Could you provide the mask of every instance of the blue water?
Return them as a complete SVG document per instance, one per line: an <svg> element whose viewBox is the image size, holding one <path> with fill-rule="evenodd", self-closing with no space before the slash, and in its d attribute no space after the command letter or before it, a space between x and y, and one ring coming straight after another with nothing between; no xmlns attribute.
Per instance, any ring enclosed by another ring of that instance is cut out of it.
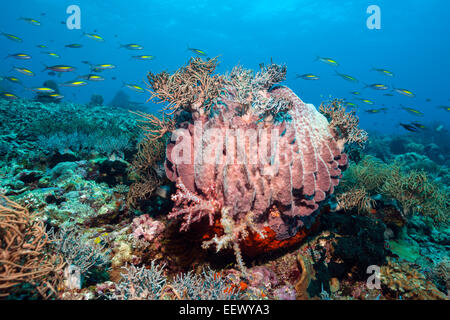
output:
<svg viewBox="0 0 450 320"><path fill-rule="evenodd" d="M91 82L83 88L60 88L65 100L85 104L94 93L103 95L107 104L122 86L122 81L142 85L147 72L173 71L184 64L194 54L186 49L188 45L206 51L209 57L220 56L218 72L223 73L239 63L248 68L258 69L261 62L285 63L289 68L286 83L305 101L318 105L329 97L345 98L359 105L358 112L364 129L393 133L406 132L397 123L417 120L423 123L439 121L450 129L450 113L436 106L450 105L449 79L450 71L450 21L448 17L450 2L444 0L348 1L341 0L217 1L173 1L123 0L97 1L16 0L3 2L0 14L0 30L20 37L24 40L20 44L0 36L0 56L22 52L34 56L28 61L10 59L2 60L0 76L13 75L21 79L26 87L41 86L45 80L52 79L62 83L89 72L89 66L80 62L84 59L95 64L110 63L117 65L116 69L100 73L108 79L100 83ZM380 83L410 90L417 96L412 98L393 93L394 97L385 97L385 93L365 88L363 83ZM70 30L62 22L67 20L66 7L76 3L81 9L81 30ZM49 76L46 72L41 72L43 65L67 64L77 67L76 74L63 74L61 78ZM334 67L315 60L316 55L333 58L339 62L338 71L359 78L360 84L349 83L335 75ZM381 10L381 30L369 30L366 25L368 5L378 5ZM23 87L3 80L0 87L22 97L33 98L33 93ZM144 102L149 98L149 93L136 93L127 88L123 88L133 101ZM28 68L37 73L33 78L10 70L13 65ZM361 97L373 100L375 105L369 106L355 100L349 91L361 91ZM296 79L295 74L312 73L321 76L319 81ZM419 109L425 115L419 118L402 110L399 105ZM126 43L139 43L145 50L131 51L118 46ZM388 69L396 74L392 79L371 70L372 67ZM131 55L152 54L157 58L151 61L133 60ZM107 41L98 42L81 35L95 31ZM35 26L17 18L30 17L42 22L42 26ZM388 112L372 115L363 110L388 107ZM57 59L41 54L41 50L58 53L62 57ZM85 47L78 49L64 48L69 43L81 43ZM154 111L161 107L148 103L149 110ZM49 48L36 48L37 44L45 44Z"/></svg>

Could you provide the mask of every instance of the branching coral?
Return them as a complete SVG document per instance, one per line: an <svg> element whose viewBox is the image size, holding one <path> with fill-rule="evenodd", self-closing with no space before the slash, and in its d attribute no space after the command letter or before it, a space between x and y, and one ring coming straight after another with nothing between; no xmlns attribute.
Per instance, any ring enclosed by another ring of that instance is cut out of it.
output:
<svg viewBox="0 0 450 320"><path fill-rule="evenodd" d="M3 196L0 196L0 297L4 297L10 295L10 290L23 283L34 285L42 297L48 298L56 293L55 280L62 269L64 264L60 256L49 253L48 247L49 241L43 223L35 218L36 216L31 215L27 209Z"/></svg>
<svg viewBox="0 0 450 320"><path fill-rule="evenodd" d="M49 232L49 236L53 243L52 243L55 248L55 251L62 255L69 266L72 265L76 266L80 271L82 275L86 275L92 267L105 267L109 262L109 258L103 251L103 247L99 245L89 243L84 241L77 232L75 229L65 229L63 228L56 232L52 228Z"/></svg>
<svg viewBox="0 0 450 320"><path fill-rule="evenodd" d="M355 111L347 112L341 100L335 99L329 103L323 104L319 107L319 111L325 115L330 122L330 126L334 129L339 144L343 146L344 144L348 143L350 144L355 143L362 147L368 138L367 132L366 132L358 127L359 121L358 117L355 115Z"/></svg>
<svg viewBox="0 0 450 320"><path fill-rule="evenodd" d="M349 169L345 173L341 185L342 189L347 190L351 189L353 186L358 185L363 187L371 194L378 191L379 187L382 186L391 173L392 167L386 164L379 159L372 156L365 156L359 163L349 167Z"/></svg>
<svg viewBox="0 0 450 320"><path fill-rule="evenodd" d="M188 273L177 275L171 284L174 293L178 293L177 296L188 300L228 300L237 299L241 296L236 288L232 288L229 281L220 274L209 268L204 268L201 274L196 274L190 271Z"/></svg>
<svg viewBox="0 0 450 320"><path fill-rule="evenodd" d="M147 114L143 112L139 111L133 112L135 111L129 111L135 114L145 119L146 120L137 120L144 123L149 125L139 126L139 127L144 130L146 137L151 141L162 139L167 133L169 133L175 129L175 124L174 120L170 118L166 118L166 116L164 113L161 119L152 114Z"/></svg>
<svg viewBox="0 0 450 320"><path fill-rule="evenodd" d="M342 185L342 194L338 196L338 200L345 201L350 201L346 197L351 190L360 189L364 188L370 197L380 194L389 199L394 199L398 201L402 209L403 218L407 219L413 214L419 213L425 216L429 216L437 223L447 223L450 210L450 202L449 192L445 189L429 179L425 172L413 170L405 173L399 163L386 164L378 159L371 156L366 156L361 162L351 167L345 174Z"/></svg>
<svg viewBox="0 0 450 320"><path fill-rule="evenodd" d="M450 196L449 192L442 188L438 187L438 185L429 180L425 172L413 170L406 174L402 173L399 167L394 165L391 173L381 187L380 192L388 196L396 199L401 203L405 216L409 216L414 213L419 213L426 216L430 216L436 223L447 223L450 210Z"/></svg>
<svg viewBox="0 0 450 320"><path fill-rule="evenodd" d="M138 146L138 151L132 163L132 171L135 175L137 180L130 187L127 198L128 205L135 206L140 199L147 199L165 181L164 172L158 168L162 168L162 164L165 154L165 140L161 138L156 140L145 139L140 142Z"/></svg>
<svg viewBox="0 0 450 320"><path fill-rule="evenodd" d="M369 213L375 204L375 200L372 199L367 192L364 187L358 188L355 187L348 191L344 193L336 195L336 199L338 204L337 210L342 209L347 211L357 207L359 213Z"/></svg>
<svg viewBox="0 0 450 320"><path fill-rule="evenodd" d="M166 102L168 105L165 110L169 110L173 113L181 109L188 111L197 115L207 115L215 104L223 88L224 81L223 76L216 75L212 75L215 70L218 63L217 57L206 61L199 58L191 58L186 66L182 67L172 74L165 72L158 74L148 73L149 88L151 89L151 100L155 99L159 103Z"/></svg>
<svg viewBox="0 0 450 320"><path fill-rule="evenodd" d="M218 273L208 268L204 269L201 275L195 274L191 271L185 274L177 275L173 281L169 281L164 274L165 270L165 266L157 266L154 260L149 267L137 267L133 265L123 268L126 272L121 274L123 278L110 298L124 300L164 300L168 299L189 300L222 300L237 299L241 296L237 291L230 288L229 282Z"/></svg>
<svg viewBox="0 0 450 320"><path fill-rule="evenodd" d="M164 266L157 266L153 260L149 268L142 266L141 268L131 265L123 268L125 272L121 274L122 278L111 298L115 300L153 300L160 299L162 292L167 280L163 273L164 271Z"/></svg>
<svg viewBox="0 0 450 320"><path fill-rule="evenodd" d="M285 80L287 67L283 65L271 64L267 66L261 66L261 70L255 74L252 70L246 69L240 66L236 66L225 78L226 88L226 100L231 100L237 102L239 106L237 110L241 116L247 113L255 114L260 117L269 115L274 116L281 112L287 112L292 106L291 100L268 95L267 92L272 86Z"/></svg>

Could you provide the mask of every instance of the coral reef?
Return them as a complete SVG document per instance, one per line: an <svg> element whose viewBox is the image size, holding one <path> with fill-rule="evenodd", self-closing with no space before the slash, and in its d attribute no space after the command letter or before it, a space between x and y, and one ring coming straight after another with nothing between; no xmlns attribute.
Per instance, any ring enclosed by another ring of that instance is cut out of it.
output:
<svg viewBox="0 0 450 320"><path fill-rule="evenodd" d="M353 112L347 113L341 100L326 101L319 108L303 103L289 88L278 84L286 78L287 66L270 63L253 72L238 66L225 75L215 74L217 59L203 60L196 58L174 73L148 74L152 101L167 104L162 113L152 114L120 92L116 97L117 108L91 104L55 103L20 99L0 101L0 299L63 299L67 300L140 299L273 299L354 300L443 299L449 293L448 224L450 180L450 151L447 131L435 132L432 125L416 133L397 135L368 134L358 128L358 119ZM380 280L375 287L369 285L371 275ZM368 270L381 270L378 275Z"/></svg>

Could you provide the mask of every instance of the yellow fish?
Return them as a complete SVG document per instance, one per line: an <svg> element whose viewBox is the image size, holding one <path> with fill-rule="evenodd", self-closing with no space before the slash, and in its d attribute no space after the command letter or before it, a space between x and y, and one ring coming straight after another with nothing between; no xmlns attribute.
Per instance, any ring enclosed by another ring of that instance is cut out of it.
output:
<svg viewBox="0 0 450 320"><path fill-rule="evenodd" d="M41 53L46 54L52 57L56 58L60 58L61 57L57 54L52 52L43 52Z"/></svg>
<svg viewBox="0 0 450 320"><path fill-rule="evenodd" d="M21 68L13 66L13 68L11 68L25 75L30 76L34 76L34 73L30 70L25 68Z"/></svg>
<svg viewBox="0 0 450 320"><path fill-rule="evenodd" d="M9 39L13 41L19 42L23 42L23 40L17 36L10 34L6 34L8 33L1 32L1 36L2 35Z"/></svg>
<svg viewBox="0 0 450 320"><path fill-rule="evenodd" d="M92 33L84 33L83 31L83 35L84 35L92 39L100 42L104 42L105 41L100 35Z"/></svg>
<svg viewBox="0 0 450 320"><path fill-rule="evenodd" d="M423 113L415 109L402 106L401 107L402 109L414 115L421 116L423 116Z"/></svg>
<svg viewBox="0 0 450 320"><path fill-rule="evenodd" d="M28 23L36 26L40 26L41 24L41 22L35 19L30 18L26 18L22 17L17 20L22 20Z"/></svg>
<svg viewBox="0 0 450 320"><path fill-rule="evenodd" d="M405 89L397 88L393 88L395 91L403 95L410 97L415 97L415 94L409 90Z"/></svg>
<svg viewBox="0 0 450 320"><path fill-rule="evenodd" d="M335 60L331 58L329 58L317 56L315 60L316 61L320 61L325 63L329 65L335 66L339 66L339 63Z"/></svg>
<svg viewBox="0 0 450 320"><path fill-rule="evenodd" d="M146 91L141 87L135 84L130 84L124 83L123 86L127 87L137 92L138 92L142 93Z"/></svg>

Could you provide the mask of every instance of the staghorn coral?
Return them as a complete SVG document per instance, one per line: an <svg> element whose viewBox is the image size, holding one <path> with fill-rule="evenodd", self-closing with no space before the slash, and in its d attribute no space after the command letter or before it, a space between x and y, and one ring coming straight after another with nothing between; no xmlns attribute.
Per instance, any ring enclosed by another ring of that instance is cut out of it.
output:
<svg viewBox="0 0 450 320"><path fill-rule="evenodd" d="M115 291L110 298L116 300L153 300L160 299L164 286L167 280L163 273L164 271L164 266L157 266L153 260L149 268L143 266L140 268L133 265L122 267L125 272L121 274L122 279L117 286Z"/></svg>
<svg viewBox="0 0 450 320"><path fill-rule="evenodd" d="M48 246L50 242L45 231L44 225L41 221L37 220L35 215L31 215L27 209L12 201L4 196L0 196L0 297L6 297L11 294L13 290L22 284L27 283L32 285L38 291L41 298L50 298L56 294L58 278L58 274L62 270L64 263L59 255L50 254Z"/></svg>
<svg viewBox="0 0 450 320"><path fill-rule="evenodd" d="M167 95L166 82L175 87L176 82L165 80L154 86L154 95L173 104L172 109L191 103L185 110L194 113L190 119L174 114L177 125L167 146L165 166L167 177L179 185L175 205L170 218L182 217L184 221L181 227L185 231L190 224L208 216L209 226L216 225L222 230L205 241L203 247L209 247L214 244L217 250L233 247L239 266L244 269L240 248L242 243L251 238L264 241L266 235L275 234L270 239L281 241L295 237L303 226L311 224L313 214L327 195L332 193L347 165L347 157L343 152L344 142L357 142L364 134L356 128L357 121L350 116L346 117L348 126L338 123L345 131L343 137L337 136L335 126L330 126L327 120L313 105L304 103L289 88L273 85L284 79L287 68L271 64L255 74L239 67L234 69L226 79L224 93L219 97L215 96L217 107L208 117L197 114L199 107L192 108L192 101L198 101L197 97L186 97L190 90L185 90L178 101L177 94ZM211 104L205 103L202 110L210 110ZM273 115L284 114L277 122ZM188 72L182 69L180 76ZM303 234L297 241L304 238Z"/></svg>
<svg viewBox="0 0 450 320"><path fill-rule="evenodd" d="M171 283L171 289L176 295L178 299L191 300L230 300L239 299L240 295L238 290L230 285L229 281L220 274L209 268L204 268L201 274L196 274L191 271L184 274L180 274L175 277Z"/></svg>
<svg viewBox="0 0 450 320"><path fill-rule="evenodd" d="M109 264L109 257L103 251L104 247L93 243L88 243L84 241L78 231L74 229L68 229L62 228L56 232L52 228L48 233L49 237L52 241L52 245L55 247L55 251L63 256L69 267L75 265L82 275L87 275L93 267L103 267Z"/></svg>
<svg viewBox="0 0 450 320"><path fill-rule="evenodd" d="M196 274L191 271L187 273L178 275L170 282L165 275L165 265L159 266L152 260L151 265L147 267L143 266L139 268L133 265L122 268L127 272L121 274L122 279L116 287L114 292L108 297L117 300L166 300L170 299L185 300L222 300L239 299L240 295L238 291L230 287L230 281L218 273L208 268L204 268L201 274Z"/></svg>
<svg viewBox="0 0 450 320"><path fill-rule="evenodd" d="M224 81L223 77L218 75L212 75L218 63L217 57L206 61L199 58L191 58L186 66L182 67L172 74L165 72L158 74L154 74L149 72L147 77L149 82L148 86L151 90L152 97L148 100L154 100L158 103L164 102L169 103L166 109L172 113L182 109L197 115L207 115L215 104L220 94L223 87Z"/></svg>

